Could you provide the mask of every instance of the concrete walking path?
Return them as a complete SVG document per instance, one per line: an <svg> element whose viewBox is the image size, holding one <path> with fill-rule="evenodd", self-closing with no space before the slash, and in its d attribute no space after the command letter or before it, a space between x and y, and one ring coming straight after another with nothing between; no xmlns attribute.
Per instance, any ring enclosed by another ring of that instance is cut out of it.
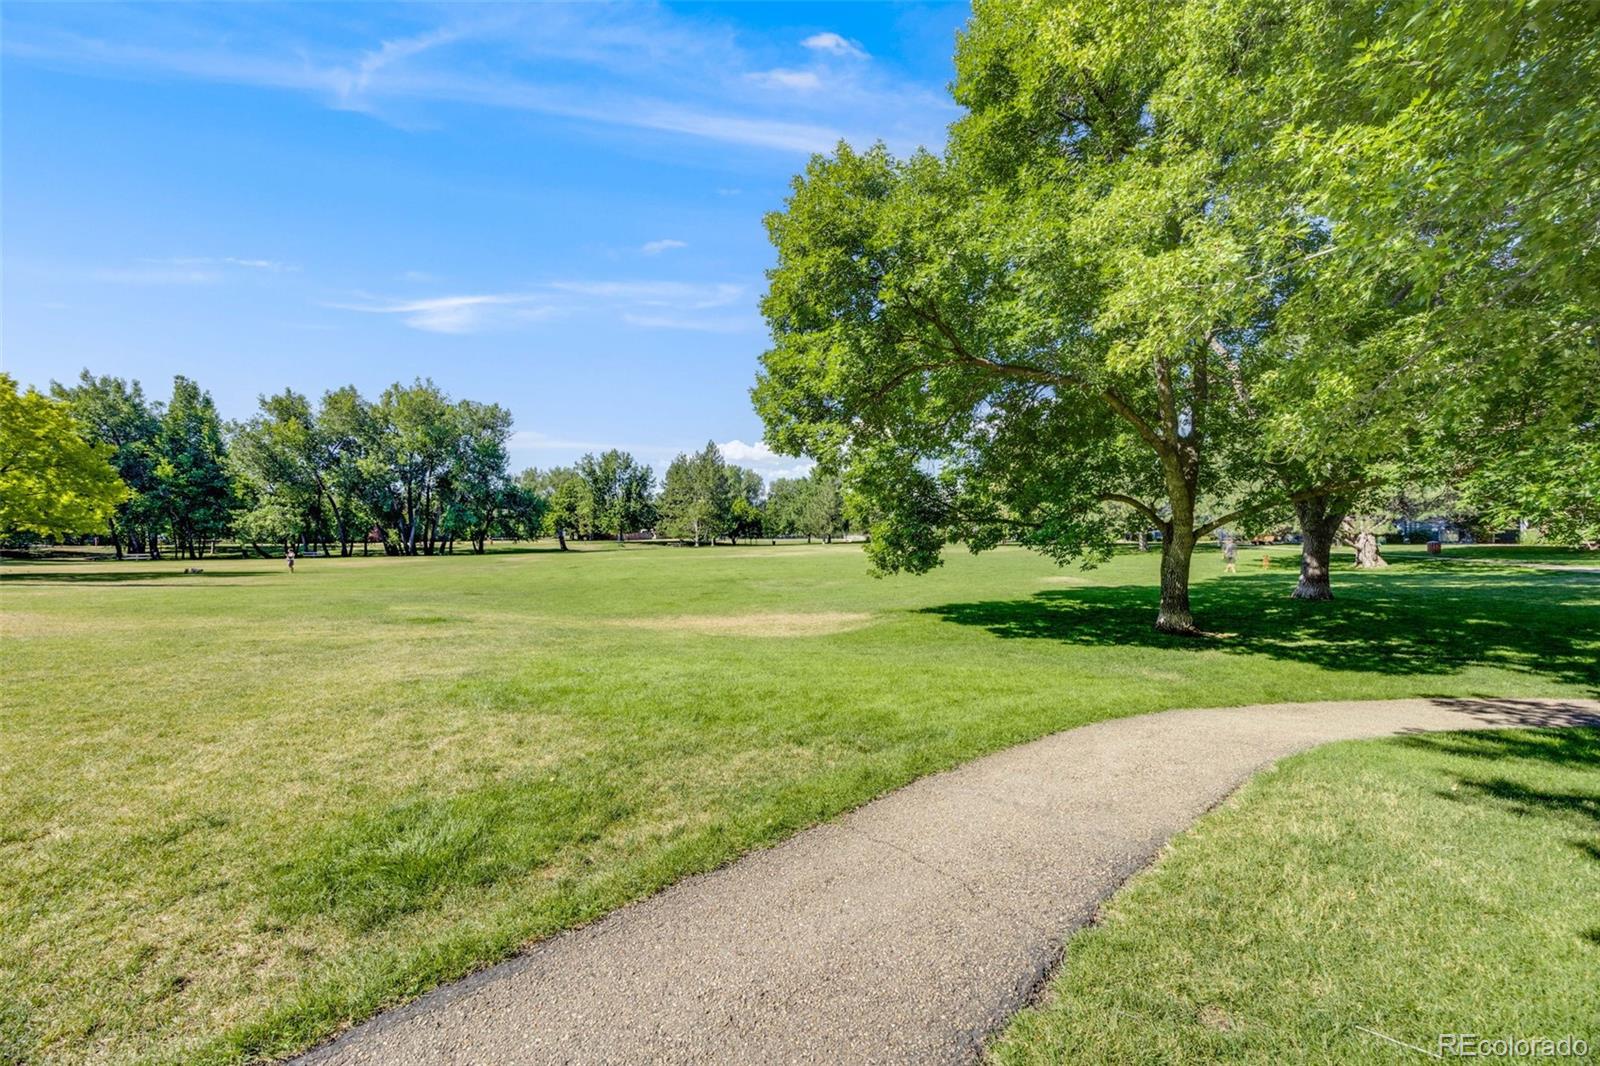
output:
<svg viewBox="0 0 1600 1066"><path fill-rule="evenodd" d="M715 872L689 879L590 925L541 942L522 955L378 1016L296 1061L309 1064L734 1063L964 1063L980 1055L986 1037L1030 998L1058 959L1065 939L1168 841L1269 762L1324 742L1406 732L1511 727L1600 725L1600 700L1406 699L1171 711L1101 722L1058 733L929 777Z"/></svg>

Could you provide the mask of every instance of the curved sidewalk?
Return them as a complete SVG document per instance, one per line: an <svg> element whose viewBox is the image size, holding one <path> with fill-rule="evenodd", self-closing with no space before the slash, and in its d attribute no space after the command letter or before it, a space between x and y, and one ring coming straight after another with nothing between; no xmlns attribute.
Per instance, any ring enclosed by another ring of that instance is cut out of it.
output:
<svg viewBox="0 0 1600 1066"><path fill-rule="evenodd" d="M1058 733L915 782L842 817L531 948L527 953L378 1016L296 1061L303 1064L566 1063L917 1063L974 1061L988 1033L1025 1003L1058 958L1065 938L1172 837L1274 759L1324 742L1419 731L1541 726L1600 726L1600 700L1408 700L1290 704L1165 712L1106 721Z"/></svg>

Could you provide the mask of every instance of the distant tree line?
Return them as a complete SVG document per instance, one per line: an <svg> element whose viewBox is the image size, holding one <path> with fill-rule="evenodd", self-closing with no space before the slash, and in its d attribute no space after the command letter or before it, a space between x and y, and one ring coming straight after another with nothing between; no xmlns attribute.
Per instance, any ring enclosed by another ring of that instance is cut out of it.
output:
<svg viewBox="0 0 1600 1066"><path fill-rule="evenodd" d="M826 540L849 529L837 480L823 472L766 485L758 472L727 463L714 443L671 462L659 491L652 469L622 450L585 455L572 466L510 474L508 451L513 416L500 405L453 399L428 379L390 386L371 401L351 386L329 391L316 401L292 390L260 398L258 412L242 422L224 422L209 394L187 377L176 377L168 400L149 399L139 382L85 372L74 385L52 384L49 396L0 381L5 419L0 449L0 534L53 536L92 534L109 538L117 554L202 556L226 538L264 557L291 545L330 554L434 555L464 546L483 553L490 538L588 540L654 533L700 545L755 537L804 536Z"/></svg>
<svg viewBox="0 0 1600 1066"><path fill-rule="evenodd" d="M539 531L557 538L563 548L567 539L622 539L630 532L650 530L658 536L703 545L725 540L803 536L826 541L850 530L837 478L816 469L805 478L779 478L768 487L758 472L726 462L716 444L710 441L699 453L678 455L669 465L658 493L652 471L625 452L610 450L597 457L587 454L573 466L525 470L516 481L540 509Z"/></svg>

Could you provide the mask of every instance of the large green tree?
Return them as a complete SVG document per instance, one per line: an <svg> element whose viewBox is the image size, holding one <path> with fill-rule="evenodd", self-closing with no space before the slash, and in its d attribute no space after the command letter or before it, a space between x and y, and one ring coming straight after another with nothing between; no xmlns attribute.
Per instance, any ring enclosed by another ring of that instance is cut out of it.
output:
<svg viewBox="0 0 1600 1066"><path fill-rule="evenodd" d="M260 413L244 424L235 427L229 440L228 465L235 480L239 505L233 516L234 533L260 550L261 541L283 545L317 541L323 528L318 434L311 405L304 396L287 389L279 395L259 397Z"/></svg>
<svg viewBox="0 0 1600 1066"><path fill-rule="evenodd" d="M1102 553L1115 525L1105 506L1125 505L1163 533L1161 630L1191 632L1187 561L1197 538L1269 508L1294 510L1306 540L1297 597L1327 598L1330 549L1350 507L1381 479L1423 466L1455 478L1495 457L1524 464L1521 485L1556 485L1538 473L1557 447L1579 455L1595 425L1594 191L1596 9L1573 4L1462 5L1443 14L1420 3L1246 0L1132 5L1054 0L980 0L958 48L955 96L965 109L944 156L893 160L880 149L815 159L769 227L780 256L764 306L775 340L754 396L775 444L835 462L878 517L870 552L879 567L924 570L951 539L979 549L1010 535L1064 560ZM1576 500L1594 485L1566 478Z"/></svg>
<svg viewBox="0 0 1600 1066"><path fill-rule="evenodd" d="M507 484L504 489L497 519L498 532L517 540L523 539L536 540L546 532L546 516L550 509L550 501L529 478L530 474L537 476L537 470L525 470Z"/></svg>
<svg viewBox="0 0 1600 1066"><path fill-rule="evenodd" d="M661 531L672 537L692 540L697 547L704 543L712 543L731 529L733 520L732 499L726 465L716 443L708 442L704 449L693 455L679 454L668 467L658 505Z"/></svg>
<svg viewBox="0 0 1600 1066"><path fill-rule="evenodd" d="M74 386L52 382L51 395L66 403L86 440L112 448L110 461L129 493L106 521L118 559L122 558L125 550L139 555L151 551L163 521L157 505L156 442L160 419L159 407L147 402L140 384L108 376L96 377L85 369Z"/></svg>
<svg viewBox="0 0 1600 1066"><path fill-rule="evenodd" d="M197 559L215 539L227 530L234 501L233 483L225 462L226 449L223 424L211 396L192 380L178 375L174 380L172 396L162 413L157 435L156 493L176 552Z"/></svg>
<svg viewBox="0 0 1600 1066"><path fill-rule="evenodd" d="M738 537L757 537L764 531L765 482L757 471L728 463L724 471L727 487L730 511L729 515L728 536L736 543Z"/></svg>
<svg viewBox="0 0 1600 1066"><path fill-rule="evenodd" d="M591 497L591 510L597 530L612 534L620 544L626 534L648 527L655 520L652 493L654 476L649 466L640 463L629 453L612 448L597 456L586 454L576 463L576 469L588 487Z"/></svg>
<svg viewBox="0 0 1600 1066"><path fill-rule="evenodd" d="M568 537L582 538L591 535L595 528L593 496L585 479L573 467L555 467L546 470L530 469L519 475L519 484L525 489L542 497L546 502L542 515L543 531L556 537L559 550L568 550Z"/></svg>
<svg viewBox="0 0 1600 1066"><path fill-rule="evenodd" d="M1226 201L1219 184L1227 165L1222 149L1167 144L1168 132L1148 111L1165 71L1161 63L1122 65L1126 56L1090 20L1041 20L1031 5L981 4L958 55L957 97L970 113L953 128L949 156L894 161L882 148L814 159L769 227L779 255L763 307L775 339L754 395L773 444L843 468L852 491L878 513L868 553L879 568L921 570L937 565L941 544L960 540L977 551L1011 537L1064 561L1103 556L1121 522L1108 507L1129 507L1162 532L1160 630L1194 632L1188 592L1189 563L1196 541L1239 515L1217 511L1223 496L1243 497L1246 511L1283 492L1256 455L1258 419L1240 397L1268 368L1260 345L1240 343L1271 309L1282 263L1304 251L1304 229L1260 226L1261 206ZM1322 482L1293 495L1327 492Z"/></svg>
<svg viewBox="0 0 1600 1066"><path fill-rule="evenodd" d="M1559 516L1580 516L1600 492L1600 480L1582 457L1600 448L1600 178L1592 164L1600 145L1600 6L1569 0L1440 5L1417 0L1316 0L1290 5L1255 0L1171 6L1174 38L1193 41L1170 110L1192 126L1245 131L1253 148L1234 157L1238 181L1260 189L1287 189L1325 235L1295 269L1310 282L1286 293L1275 323L1282 359L1268 390L1267 453L1313 467L1335 461L1379 476L1413 474L1475 490L1478 508L1505 526L1529 517L1573 537L1578 527Z"/></svg>
<svg viewBox="0 0 1600 1066"><path fill-rule="evenodd" d="M448 525L452 531L459 529L469 540L475 553L484 553L487 539L503 508L507 506L510 481L507 469L507 447L512 431L512 415L499 405L463 400L457 405L453 414L459 436L449 472L447 499Z"/></svg>
<svg viewBox="0 0 1600 1066"><path fill-rule="evenodd" d="M129 494L109 461L115 451L109 444L92 444L84 439L68 405L32 390L20 394L15 379L0 372L0 532L24 531L52 537L101 530L116 508Z"/></svg>
<svg viewBox="0 0 1600 1066"><path fill-rule="evenodd" d="M342 554L351 555L356 537L362 537L364 552L370 525L370 516L362 502L365 475L361 463L371 431L371 407L352 385L324 393L316 414L316 440L315 463L319 488L325 501Z"/></svg>
<svg viewBox="0 0 1600 1066"><path fill-rule="evenodd" d="M838 477L816 466L806 477L776 479L769 490L765 510L766 530L773 535L791 536L798 535L826 540L843 531L845 526L843 493Z"/></svg>

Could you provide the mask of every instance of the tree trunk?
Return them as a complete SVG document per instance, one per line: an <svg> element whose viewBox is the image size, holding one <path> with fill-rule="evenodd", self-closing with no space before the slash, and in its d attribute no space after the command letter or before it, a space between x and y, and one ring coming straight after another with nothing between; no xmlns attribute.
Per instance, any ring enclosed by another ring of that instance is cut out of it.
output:
<svg viewBox="0 0 1600 1066"><path fill-rule="evenodd" d="M1369 531L1363 531L1355 538L1356 565L1361 568L1379 568L1388 566L1386 560L1382 557L1376 535Z"/></svg>
<svg viewBox="0 0 1600 1066"><path fill-rule="evenodd" d="M1333 599L1330 580L1331 550L1339 527L1345 516L1344 509L1333 497L1319 496L1295 504L1302 537L1302 553L1300 579L1291 597L1302 600L1324 601Z"/></svg>
<svg viewBox="0 0 1600 1066"><path fill-rule="evenodd" d="M1190 566L1195 540L1192 524L1173 522L1164 533L1161 552L1161 601L1155 628L1160 632L1182 635L1194 635L1198 632L1191 611L1189 595Z"/></svg>
<svg viewBox="0 0 1600 1066"><path fill-rule="evenodd" d="M569 551L565 534L564 527L558 524L556 527L556 532L559 550L564 551Z"/></svg>
<svg viewBox="0 0 1600 1066"><path fill-rule="evenodd" d="M1162 526L1161 561L1161 602L1155 626L1158 632L1190 636L1200 635L1191 611L1189 595L1189 583L1192 555L1196 543L1195 510L1198 491L1199 456L1192 446L1188 451L1172 451L1162 456L1163 471L1171 514L1170 519Z"/></svg>
<svg viewBox="0 0 1600 1066"><path fill-rule="evenodd" d="M1138 550L1142 552L1148 552L1149 548L1148 541L1148 531L1142 528L1138 532L1137 536Z"/></svg>

